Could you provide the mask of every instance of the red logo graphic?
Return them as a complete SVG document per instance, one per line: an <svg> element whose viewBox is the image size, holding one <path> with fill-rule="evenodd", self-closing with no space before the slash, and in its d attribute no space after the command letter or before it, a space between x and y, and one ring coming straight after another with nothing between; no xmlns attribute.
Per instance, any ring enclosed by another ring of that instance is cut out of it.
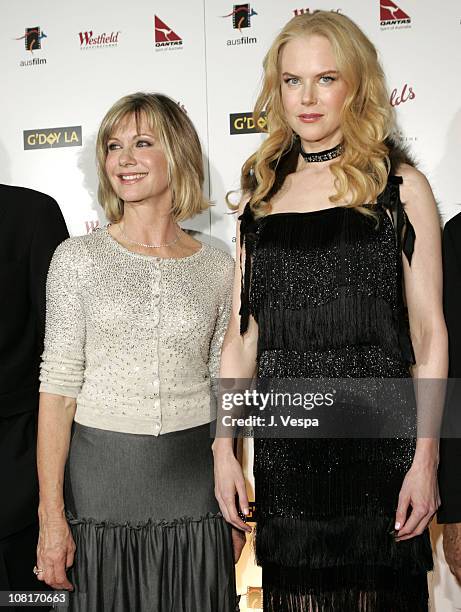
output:
<svg viewBox="0 0 461 612"><path fill-rule="evenodd" d="M160 19L155 15L155 42L159 43L182 42L182 38L179 36L168 26Z"/></svg>
<svg viewBox="0 0 461 612"><path fill-rule="evenodd" d="M410 21L410 17L391 0L380 0L380 18L381 22L397 22L403 20Z"/></svg>
<svg viewBox="0 0 461 612"><path fill-rule="evenodd" d="M394 107L398 106L407 102L414 99L416 96L412 87L405 83L399 96L397 88L393 89L390 98L390 104Z"/></svg>
<svg viewBox="0 0 461 612"><path fill-rule="evenodd" d="M118 45L118 40L120 31L114 32L114 31L107 35L105 32L98 35L93 35L93 31L91 30L79 33L80 47L83 48L93 47L114 46Z"/></svg>

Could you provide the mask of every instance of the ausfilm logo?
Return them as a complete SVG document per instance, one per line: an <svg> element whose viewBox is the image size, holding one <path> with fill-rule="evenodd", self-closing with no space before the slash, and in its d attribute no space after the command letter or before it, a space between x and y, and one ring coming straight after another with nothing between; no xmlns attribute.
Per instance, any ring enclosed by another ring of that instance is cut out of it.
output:
<svg viewBox="0 0 461 612"><path fill-rule="evenodd" d="M80 50L85 50L101 48L114 47L118 46L118 41L121 31L113 31L109 34L106 33L94 34L92 29L88 31L80 32L79 33Z"/></svg>
<svg viewBox="0 0 461 612"><path fill-rule="evenodd" d="M163 21L156 15L154 17L154 29L155 45L156 51L173 50L182 49L183 39Z"/></svg>
<svg viewBox="0 0 461 612"><path fill-rule="evenodd" d="M31 28L26 28L23 36L16 38L16 40L24 40L25 48L28 51L32 53L37 50L41 49L41 43L42 39L47 38L47 35L43 32L39 26Z"/></svg>
<svg viewBox="0 0 461 612"><path fill-rule="evenodd" d="M251 18L258 14L254 9L250 7L250 4L239 4L233 6L232 12L221 17L226 18L232 17L233 28L237 29L241 32L242 28L251 28Z"/></svg>
<svg viewBox="0 0 461 612"><path fill-rule="evenodd" d="M391 0L379 0L380 4L380 24L382 30L410 28L411 26L411 17Z"/></svg>
<svg viewBox="0 0 461 612"><path fill-rule="evenodd" d="M240 34L244 33L241 31L252 27L252 17L259 15L254 8L248 3L244 4L239 4L233 5L233 10L229 13L220 17L232 20L232 26L234 30L238 30ZM245 35L240 36L242 37L227 40L227 46L257 44L257 38Z"/></svg>
<svg viewBox="0 0 461 612"><path fill-rule="evenodd" d="M34 27L26 28L24 35L16 38L17 41L24 41L25 50L33 56L34 52L42 49L42 40L48 37L39 25ZM21 67L37 66L46 64L47 60L45 58L33 57L27 60L21 60L18 65Z"/></svg>

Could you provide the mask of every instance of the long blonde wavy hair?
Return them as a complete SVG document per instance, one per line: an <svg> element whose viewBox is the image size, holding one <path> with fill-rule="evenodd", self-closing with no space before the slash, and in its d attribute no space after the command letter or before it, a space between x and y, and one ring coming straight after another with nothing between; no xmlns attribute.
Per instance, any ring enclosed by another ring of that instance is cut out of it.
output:
<svg viewBox="0 0 461 612"><path fill-rule="evenodd" d="M241 185L242 192L251 195L250 206L257 217L270 212L270 203L264 201L274 184L277 165L281 158L292 146L295 135L286 120L281 95L280 55L284 45L295 38L316 35L324 36L331 44L339 72L347 85L347 95L341 115L340 123L343 136L344 154L329 167L335 178L336 193L329 198L332 203L342 202L349 198L348 206L354 207L366 214L373 214L370 209L362 207L364 203L375 203L377 197L385 188L389 171L389 148L384 141L390 136L394 126L393 110L390 104L383 71L375 47L354 22L344 15L333 12L319 10L297 16L290 20L275 39L264 60L264 75L263 84L254 109L254 119L257 123L265 110L268 136L257 150L242 166Z"/></svg>

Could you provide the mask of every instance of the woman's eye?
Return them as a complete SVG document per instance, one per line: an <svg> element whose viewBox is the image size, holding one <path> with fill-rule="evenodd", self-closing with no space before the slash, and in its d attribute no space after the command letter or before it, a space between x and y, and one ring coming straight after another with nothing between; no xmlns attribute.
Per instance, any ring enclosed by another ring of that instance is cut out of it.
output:
<svg viewBox="0 0 461 612"><path fill-rule="evenodd" d="M121 146L116 143L109 143L107 147L108 151L112 151L118 148Z"/></svg>
<svg viewBox="0 0 461 612"><path fill-rule="evenodd" d="M299 84L300 80L296 77L285 78L285 83L289 84L290 85L295 85Z"/></svg>
<svg viewBox="0 0 461 612"><path fill-rule="evenodd" d="M324 83L328 83L333 82L337 79L331 76L322 76L320 79L321 82Z"/></svg>
<svg viewBox="0 0 461 612"><path fill-rule="evenodd" d="M144 140L138 140L136 144L137 147L147 147L151 146L152 143L148 141Z"/></svg>

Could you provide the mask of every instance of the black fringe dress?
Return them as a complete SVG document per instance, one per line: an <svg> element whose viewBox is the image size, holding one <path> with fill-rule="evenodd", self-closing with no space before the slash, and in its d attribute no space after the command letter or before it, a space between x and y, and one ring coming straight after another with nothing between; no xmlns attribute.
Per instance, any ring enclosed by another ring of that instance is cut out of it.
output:
<svg viewBox="0 0 461 612"><path fill-rule="evenodd" d="M409 366L414 359L405 316L402 288L402 250L410 263L415 236L399 197L400 177L391 176L375 208L379 216L379 223L350 208L336 207L313 212L272 214L255 221L248 205L241 216L241 241L246 251L241 300L241 333L247 329L249 313L258 321L258 378L394 378L409 377ZM415 451L413 438L360 439L254 439L254 471L256 494L256 557L263 570L263 596L265 612L422 612L428 609L427 573L433 565L428 533L396 544L393 531L399 491Z"/></svg>

